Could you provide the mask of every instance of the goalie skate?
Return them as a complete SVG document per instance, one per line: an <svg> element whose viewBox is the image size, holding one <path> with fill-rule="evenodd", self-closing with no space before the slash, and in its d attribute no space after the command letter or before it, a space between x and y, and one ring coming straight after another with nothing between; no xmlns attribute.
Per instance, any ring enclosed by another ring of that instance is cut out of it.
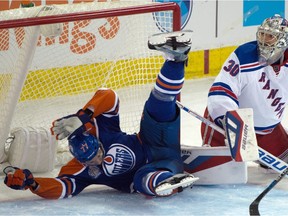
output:
<svg viewBox="0 0 288 216"><path fill-rule="evenodd" d="M192 31L186 30L188 31L181 31L166 33L155 34L151 36L148 40L148 45L149 49L156 50L160 51L164 53L164 57L169 60L173 60L178 62L187 60L187 56L191 48L192 38L191 40Z"/></svg>
<svg viewBox="0 0 288 216"><path fill-rule="evenodd" d="M167 179L159 184L155 187L155 192L156 196L162 197L169 196L176 193L182 192L183 190L184 189L192 185L194 185L192 184L200 178L196 177L195 177L191 174L177 174Z"/></svg>

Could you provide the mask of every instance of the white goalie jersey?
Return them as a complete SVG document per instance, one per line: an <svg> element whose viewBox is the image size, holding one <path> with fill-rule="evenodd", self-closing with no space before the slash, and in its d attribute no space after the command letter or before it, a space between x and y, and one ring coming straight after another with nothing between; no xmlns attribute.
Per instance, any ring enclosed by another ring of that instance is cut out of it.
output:
<svg viewBox="0 0 288 216"><path fill-rule="evenodd" d="M266 134L272 131L275 126L280 123L283 117L284 109L287 103L288 91L288 63L284 61L284 65L276 65L268 66L260 65L258 61L257 46L257 42L253 41L240 46L229 56L209 91L208 98L208 110L210 115L214 120L219 117L225 115L226 111L233 110L240 108L252 108L254 112L254 122L256 134Z"/></svg>

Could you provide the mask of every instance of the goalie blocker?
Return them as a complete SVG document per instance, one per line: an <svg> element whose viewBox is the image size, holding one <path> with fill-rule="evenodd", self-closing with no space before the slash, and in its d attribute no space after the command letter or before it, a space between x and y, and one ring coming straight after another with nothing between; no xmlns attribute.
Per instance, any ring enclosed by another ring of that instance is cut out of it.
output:
<svg viewBox="0 0 288 216"><path fill-rule="evenodd" d="M254 128L253 115L253 110L249 108L244 109L240 109L233 111L229 111L226 113L226 117L224 126L225 130L221 128L214 123L198 114L182 104L178 101L175 101L179 108L185 111L191 115L195 117L213 129L226 136L231 152L231 157L236 161L254 161L259 159L257 142L256 140L256 136Z"/></svg>
<svg viewBox="0 0 288 216"><path fill-rule="evenodd" d="M219 127L214 128L212 122L202 117L198 114L184 106L177 100L177 105L183 110L194 116L213 128L224 134L226 133L227 140L227 146L215 147L205 146L199 147L195 147L182 146L181 151L185 171L194 175L201 179L195 183L200 185L227 184L239 184L246 183L248 179L247 166L246 161L253 161L258 160L259 157L257 143L254 129L253 116L253 109L243 109L227 112L224 126L225 130Z"/></svg>
<svg viewBox="0 0 288 216"><path fill-rule="evenodd" d="M233 111L229 111L226 113L225 124L226 137L231 151L232 158L236 161L254 161L259 159L258 149L255 130L254 129L253 115L253 111L250 107L245 109L240 109Z"/></svg>
<svg viewBox="0 0 288 216"><path fill-rule="evenodd" d="M222 147L212 147L208 146L196 147L186 147L186 149L182 149L182 156L186 172L191 173L201 179L196 184L228 184L247 183L247 168L246 161L255 161L259 159L258 148L254 128L253 117L253 113L252 109L243 109L235 111L227 112L224 126L225 130L221 128L209 120L203 117L197 113L186 107L178 101L176 101L179 108L185 111L220 133L224 135L226 134L227 140L227 145Z"/></svg>

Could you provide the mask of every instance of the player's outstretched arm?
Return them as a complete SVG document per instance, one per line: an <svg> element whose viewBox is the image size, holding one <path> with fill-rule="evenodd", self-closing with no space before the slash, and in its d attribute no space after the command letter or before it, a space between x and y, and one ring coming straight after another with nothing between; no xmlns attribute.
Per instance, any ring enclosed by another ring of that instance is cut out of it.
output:
<svg viewBox="0 0 288 216"><path fill-rule="evenodd" d="M76 195L82 191L83 187L78 188L75 191L75 186L70 179L65 177L61 178L60 177L56 178L40 178L34 177L32 173L27 169L21 169L17 167L8 166L3 170L6 175L4 182L9 188L16 190L25 190L30 189L31 192L43 198L48 199L55 199L68 198Z"/></svg>
<svg viewBox="0 0 288 216"><path fill-rule="evenodd" d="M52 124L51 131L52 135L56 135L56 139L61 140L69 136L73 133L74 134L79 134L92 129L93 123L92 119L103 113L109 113L110 115L114 115L118 114L118 110L119 100L117 94L113 90L104 88L96 91L96 92L86 105L75 114L69 115L56 120Z"/></svg>
<svg viewBox="0 0 288 216"><path fill-rule="evenodd" d="M37 190L38 184L35 180L31 172L27 169L20 169L16 167L8 166L2 171L4 172L6 176L5 175L4 183L9 187L15 190L25 190L29 188L30 188L33 190Z"/></svg>

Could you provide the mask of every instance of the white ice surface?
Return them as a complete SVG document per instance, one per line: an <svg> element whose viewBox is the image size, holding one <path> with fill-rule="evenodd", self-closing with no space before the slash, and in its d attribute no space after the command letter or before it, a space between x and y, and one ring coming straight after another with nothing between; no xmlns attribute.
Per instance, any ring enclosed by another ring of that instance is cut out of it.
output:
<svg viewBox="0 0 288 216"><path fill-rule="evenodd" d="M124 194L104 186L97 186L89 187L76 197L70 199L60 200L45 200L40 198L28 191L15 191L6 187L3 182L4 177L0 175L0 215L175 215L193 215L197 216L206 215L234 215L236 216L249 215L249 206L250 204L278 174L272 173L265 173L259 168L254 163L249 166L248 184L238 185L197 186L195 186L191 189L184 190L183 192L171 197L165 198L158 198L148 199L142 195L138 194ZM288 197L288 179L284 179L264 197L259 206L260 212L262 216L267 215L287 215L288 209L287 205ZM184 86L181 100L184 104L200 114L202 114L206 105L206 98L209 87L213 80L213 78L190 81L186 81ZM200 132L199 134L200 121L185 113L182 113L182 129L181 144L197 146L201 145ZM53 176L57 174L57 169L54 172L45 176Z"/></svg>

